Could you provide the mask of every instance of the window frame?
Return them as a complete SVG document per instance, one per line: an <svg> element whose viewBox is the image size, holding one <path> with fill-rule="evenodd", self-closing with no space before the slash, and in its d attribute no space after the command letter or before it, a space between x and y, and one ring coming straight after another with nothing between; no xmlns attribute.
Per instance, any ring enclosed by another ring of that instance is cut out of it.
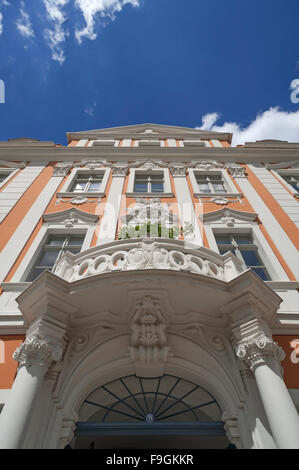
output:
<svg viewBox="0 0 299 470"><path fill-rule="evenodd" d="M76 233L68 231L68 233L53 233L52 231L48 231L44 239L43 243L41 243L37 252L35 255L35 261L31 265L31 269L27 273L24 282L33 282L36 278L32 281L26 280L33 270L33 269L37 268L37 262L43 251L43 250L48 251L55 251L54 249L55 245L52 246L54 250L45 250L45 246L51 246L46 242L52 237L61 236L65 237L65 241L60 247L57 258L50 271L50 272L54 272L55 269L61 258L63 252L69 251L67 250L66 240L73 236L83 236L84 238L81 248L80 253L82 250L82 248L85 242L86 233L82 232L80 233ZM44 270L48 270L47 268Z"/></svg>
<svg viewBox="0 0 299 470"><path fill-rule="evenodd" d="M214 231L214 235L217 246L218 251L220 254L219 246L222 243L217 243L217 238L216 240L217 235L226 236L232 241L229 245L224 243L221 245L227 245L227 250L224 254L227 252L232 251L229 247L233 247L236 256L241 263L244 269L251 269L254 271L253 267L265 270L267 279L264 281L272 281L271 276L268 271L267 267L262 256L260 255L259 248L253 237L252 231L244 233L234 231L217 233L217 231ZM261 264L257 265L249 266L247 265L242 252L242 247L244 247L243 251L256 252L256 257L260 260ZM236 238L238 236L247 236L253 243L245 243L243 244L238 242ZM246 247L250 249L246 250Z"/></svg>
<svg viewBox="0 0 299 470"><path fill-rule="evenodd" d="M194 198L195 197L199 198L206 197L212 198L217 197L231 197L242 196L242 193L239 193L237 189L227 173L228 172L224 169L219 168L219 169L204 170L192 168L188 169L190 179L192 186ZM198 184L196 177L198 175L202 175L206 176L213 175L220 175L224 185L227 191L222 193L223 192L213 192L209 193L205 192L200 192Z"/></svg>
<svg viewBox="0 0 299 470"><path fill-rule="evenodd" d="M226 226L222 219L227 209L220 209L217 214L214 212L205 216L204 217L204 227L210 249L214 250L215 252L219 253L218 246L214 234L225 234L233 232L233 233L242 235L251 234L255 245L257 246L259 256L264 264L270 277L270 280L265 282L290 281L287 275L272 249L272 248L264 236L257 222L253 220L247 220L251 213L244 213L244 219L240 218L242 215L238 217L233 210L231 213L235 220L233 226ZM213 217L213 220L209 220L209 217ZM252 218L256 218L254 214Z"/></svg>
<svg viewBox="0 0 299 470"><path fill-rule="evenodd" d="M48 214L52 216L57 216L57 220L49 221L45 221L34 240L25 256L14 275L11 282L27 282L26 280L36 262L45 243L49 236L54 235L58 236L61 235L85 235L84 241L82 245L80 253L90 248L96 225L96 221L79 221L71 227L68 227L63 224L65 220L60 222L59 218L62 213ZM66 218L68 214L74 213L79 216L80 211L76 209L71 209L64 211ZM95 218L95 216L90 214L86 215L91 218Z"/></svg>
<svg viewBox="0 0 299 470"><path fill-rule="evenodd" d="M83 196L91 198L100 198L105 197L105 193L107 185L111 170L110 168L101 167L96 169L82 168L75 168L72 170L60 192L57 193L57 197L70 197ZM99 174L103 176L99 191L95 192L91 192L81 191L76 192L71 189L74 185L76 180L79 175L93 175L95 174Z"/></svg>
<svg viewBox="0 0 299 470"><path fill-rule="evenodd" d="M140 168L131 168L130 170L129 177L128 186L126 194L127 197L132 197L136 198L141 197L157 197L155 198L164 197L162 198L170 197L174 197L171 187L171 183L169 173L169 169L165 168L157 168L147 169L142 167ZM163 175L164 183L164 188L163 192L147 193L149 192L135 192L134 189L135 182L135 178L138 173L142 175L150 175L155 173L159 173Z"/></svg>
<svg viewBox="0 0 299 470"><path fill-rule="evenodd" d="M18 169L4 168L0 168L0 175L2 174L6 175L6 176L2 182L0 182L0 190L15 174L19 171L19 167Z"/></svg>
<svg viewBox="0 0 299 470"><path fill-rule="evenodd" d="M281 182L281 183L285 185L292 194L297 198L299 198L299 187L297 191L291 184L289 184L284 178L284 176L294 176L294 175L299 177L299 169L283 169L279 170L275 170L277 171L272 170Z"/></svg>

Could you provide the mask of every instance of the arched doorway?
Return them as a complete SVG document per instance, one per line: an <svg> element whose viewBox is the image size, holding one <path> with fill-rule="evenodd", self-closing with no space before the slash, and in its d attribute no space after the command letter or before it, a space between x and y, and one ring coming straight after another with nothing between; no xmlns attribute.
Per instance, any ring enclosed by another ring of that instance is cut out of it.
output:
<svg viewBox="0 0 299 470"><path fill-rule="evenodd" d="M71 448L107 448L130 449L147 448L183 448L188 449L227 448L229 444L221 418L221 410L215 398L206 390L197 384L169 374L165 374L161 377L151 378L143 378L131 375L114 380L96 389L84 400L79 411L79 421L76 428L75 436L71 444Z"/></svg>

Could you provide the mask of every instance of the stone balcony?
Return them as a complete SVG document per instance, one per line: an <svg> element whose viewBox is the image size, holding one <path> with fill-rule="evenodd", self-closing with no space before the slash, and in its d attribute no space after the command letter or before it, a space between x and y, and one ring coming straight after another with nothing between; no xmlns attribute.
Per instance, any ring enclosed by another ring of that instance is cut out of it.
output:
<svg viewBox="0 0 299 470"><path fill-rule="evenodd" d="M228 282L236 277L244 271L239 261L231 252L221 255L204 247L190 247L190 244L186 245L184 241L159 238L142 238L115 241L101 246L97 246L75 255L68 252L62 257L53 273L69 282L76 281L100 274L124 271L157 270L164 270L188 272Z"/></svg>

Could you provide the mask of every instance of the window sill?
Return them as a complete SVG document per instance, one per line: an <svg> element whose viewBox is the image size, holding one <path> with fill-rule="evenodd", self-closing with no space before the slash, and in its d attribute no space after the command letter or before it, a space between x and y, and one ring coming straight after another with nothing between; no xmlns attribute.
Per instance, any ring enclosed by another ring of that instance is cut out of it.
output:
<svg viewBox="0 0 299 470"><path fill-rule="evenodd" d="M163 192L159 193L151 193L127 192L126 195L126 197L131 198L145 198L143 197L152 198L170 198L174 197L174 193L170 192L170 193Z"/></svg>
<svg viewBox="0 0 299 470"><path fill-rule="evenodd" d="M226 197L233 198L240 198L240 200L243 196L243 194L241 193L196 193L198 192L194 193L194 197L201 198L212 198L219 197L228 198Z"/></svg>
<svg viewBox="0 0 299 470"><path fill-rule="evenodd" d="M57 192L57 197L60 198L65 197L69 197L74 198L78 196L83 196L87 198L101 198L105 197L105 193L103 192L63 192L59 192L58 194Z"/></svg>

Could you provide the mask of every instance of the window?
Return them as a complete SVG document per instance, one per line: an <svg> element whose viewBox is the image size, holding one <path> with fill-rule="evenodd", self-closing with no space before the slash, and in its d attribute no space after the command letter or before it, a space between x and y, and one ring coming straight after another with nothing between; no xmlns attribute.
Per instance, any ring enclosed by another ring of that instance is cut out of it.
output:
<svg viewBox="0 0 299 470"><path fill-rule="evenodd" d="M241 261L246 267L250 268L254 271L265 281L269 281L270 277L265 266L260 257L258 253L258 249L254 242L251 234L236 234L229 233L225 234L215 234L216 241L220 254L223 254L231 250Z"/></svg>
<svg viewBox="0 0 299 470"><path fill-rule="evenodd" d="M285 174L281 174L282 178L290 185L292 186L295 191L299 192L299 174L288 174L290 175Z"/></svg>
<svg viewBox="0 0 299 470"><path fill-rule="evenodd" d="M8 175L6 174L0 173L0 183L1 183L6 179Z"/></svg>
<svg viewBox="0 0 299 470"><path fill-rule="evenodd" d="M6 183L6 180L10 180L8 179L18 170L11 170L1 169L0 172L0 187Z"/></svg>
<svg viewBox="0 0 299 470"><path fill-rule="evenodd" d="M103 174L78 174L71 188L71 191L76 193L77 192L85 192L89 193L100 192L100 189L103 178Z"/></svg>
<svg viewBox="0 0 299 470"><path fill-rule="evenodd" d="M134 188L134 192L139 193L162 193L164 190L164 179L163 174L144 174L136 173L135 178Z"/></svg>
<svg viewBox="0 0 299 470"><path fill-rule="evenodd" d="M220 173L202 174L197 173L196 175L196 179L200 193L212 194L213 193L222 193L222 194L227 192L224 182Z"/></svg>
<svg viewBox="0 0 299 470"><path fill-rule="evenodd" d="M34 266L31 270L26 280L27 282L31 282L39 276L43 271L48 270L53 270L57 264L62 255L67 251L75 254L80 252L84 241L85 235L50 235L42 248Z"/></svg>

